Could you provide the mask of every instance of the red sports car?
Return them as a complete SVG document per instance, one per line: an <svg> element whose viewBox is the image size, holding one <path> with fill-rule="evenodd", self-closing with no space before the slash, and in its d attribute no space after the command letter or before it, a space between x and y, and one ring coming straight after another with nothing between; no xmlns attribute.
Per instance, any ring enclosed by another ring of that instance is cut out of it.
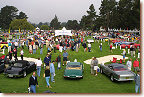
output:
<svg viewBox="0 0 144 97"><path fill-rule="evenodd" d="M123 44L122 43L121 48L130 48L131 46L135 46L135 48L140 48L140 44L132 43L128 43L130 44Z"/></svg>

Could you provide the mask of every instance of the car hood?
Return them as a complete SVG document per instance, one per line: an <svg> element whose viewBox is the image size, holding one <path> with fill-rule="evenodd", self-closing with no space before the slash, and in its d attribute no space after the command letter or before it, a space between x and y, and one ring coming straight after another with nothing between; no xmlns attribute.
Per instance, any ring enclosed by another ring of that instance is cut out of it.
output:
<svg viewBox="0 0 144 97"><path fill-rule="evenodd" d="M114 72L118 75L125 76L125 75L134 76L134 73L131 71L127 71L129 70L125 71L116 71Z"/></svg>
<svg viewBox="0 0 144 97"><path fill-rule="evenodd" d="M10 74L15 74L19 73L22 69L23 68L18 68L12 67L8 69L4 72Z"/></svg>
<svg viewBox="0 0 144 97"><path fill-rule="evenodd" d="M82 75L82 70L65 70L65 76L78 75Z"/></svg>

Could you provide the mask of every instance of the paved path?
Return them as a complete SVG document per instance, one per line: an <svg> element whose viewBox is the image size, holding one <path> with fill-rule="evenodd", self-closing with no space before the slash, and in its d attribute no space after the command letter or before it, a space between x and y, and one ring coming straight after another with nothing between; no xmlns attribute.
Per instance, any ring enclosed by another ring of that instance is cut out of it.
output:
<svg viewBox="0 0 144 97"><path fill-rule="evenodd" d="M97 58L98 60L98 64L109 62L110 62L110 59L112 61L114 56L116 59L117 57L117 60L123 59L123 56L119 55L107 55L109 56L105 56L103 57ZM92 59L87 59L89 60L84 61L84 63L89 64L90 64ZM128 59L128 57L125 57L125 59Z"/></svg>

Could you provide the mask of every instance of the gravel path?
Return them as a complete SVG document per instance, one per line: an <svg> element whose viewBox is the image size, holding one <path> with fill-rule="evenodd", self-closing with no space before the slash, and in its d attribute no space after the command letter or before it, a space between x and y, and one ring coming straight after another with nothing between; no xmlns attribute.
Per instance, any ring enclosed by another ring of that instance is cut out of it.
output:
<svg viewBox="0 0 144 97"><path fill-rule="evenodd" d="M116 59L117 57L117 60L123 59L123 56L119 55L107 55L109 56L105 56L103 57L97 58L98 60L98 64L109 62L110 62L110 59L112 61L114 56ZM89 64L90 64L92 59L87 59L89 60L84 61L84 63ZM125 59L128 59L128 57L125 57Z"/></svg>

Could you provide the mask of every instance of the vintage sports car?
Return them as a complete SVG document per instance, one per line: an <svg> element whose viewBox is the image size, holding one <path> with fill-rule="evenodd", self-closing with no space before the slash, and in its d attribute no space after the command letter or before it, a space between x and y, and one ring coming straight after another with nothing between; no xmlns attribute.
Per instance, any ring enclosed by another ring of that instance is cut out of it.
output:
<svg viewBox="0 0 144 97"><path fill-rule="evenodd" d="M15 62L14 61L13 65L9 66L4 72L5 75L9 77L20 77L21 76L26 77L28 73L30 73L36 70L36 67L35 62L22 60L19 60Z"/></svg>
<svg viewBox="0 0 144 97"><path fill-rule="evenodd" d="M87 39L88 44L89 43L93 43L95 41L92 39Z"/></svg>
<svg viewBox="0 0 144 97"><path fill-rule="evenodd" d="M64 78L83 78L83 72L84 68L83 70L83 64L79 62L69 62L69 64L68 62L65 70L64 73Z"/></svg>
<svg viewBox="0 0 144 97"><path fill-rule="evenodd" d="M8 43L6 42L0 42L0 47L3 48L8 48Z"/></svg>
<svg viewBox="0 0 144 97"><path fill-rule="evenodd" d="M131 48L129 47L134 46L136 48L140 48L140 44L133 43L129 43L127 44L123 44L122 43L121 48Z"/></svg>
<svg viewBox="0 0 144 97"><path fill-rule="evenodd" d="M110 64L106 64L106 65L101 64L100 67L100 72L106 74L108 76L110 76L111 81L129 81L134 80L135 73L131 72L133 71L128 70L126 66L122 64L114 63Z"/></svg>

